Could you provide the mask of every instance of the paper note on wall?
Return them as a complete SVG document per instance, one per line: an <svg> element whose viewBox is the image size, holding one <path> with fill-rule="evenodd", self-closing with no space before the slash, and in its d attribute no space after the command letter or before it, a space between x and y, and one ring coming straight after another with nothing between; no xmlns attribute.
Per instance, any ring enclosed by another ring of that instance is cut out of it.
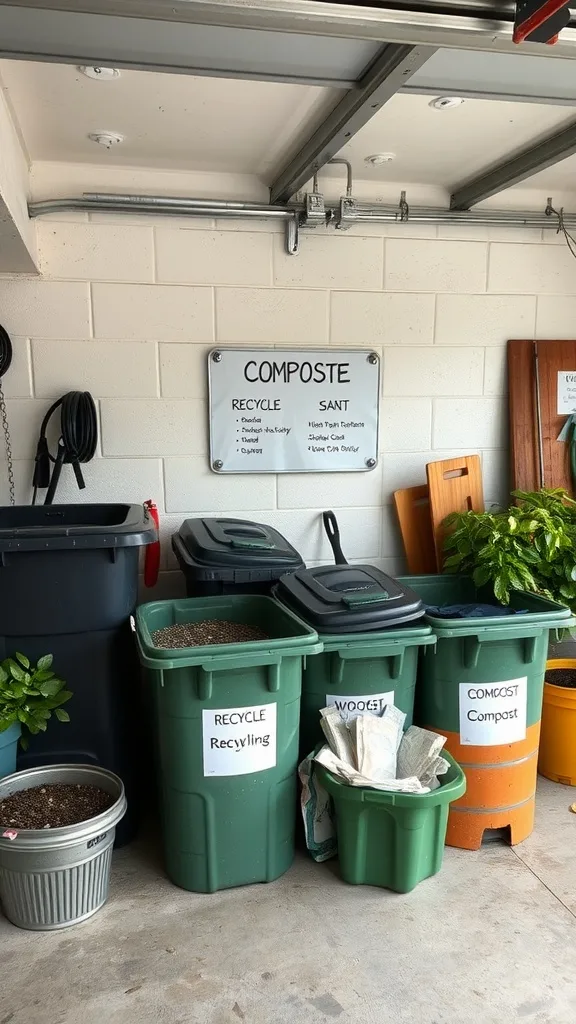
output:
<svg viewBox="0 0 576 1024"><path fill-rule="evenodd" d="M576 371L558 371L557 378L557 415L567 415L576 412Z"/></svg>

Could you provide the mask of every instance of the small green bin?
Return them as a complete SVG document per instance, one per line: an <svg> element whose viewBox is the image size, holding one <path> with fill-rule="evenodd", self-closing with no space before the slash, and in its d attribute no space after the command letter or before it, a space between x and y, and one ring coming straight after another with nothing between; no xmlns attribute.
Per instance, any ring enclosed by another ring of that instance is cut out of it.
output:
<svg viewBox="0 0 576 1024"><path fill-rule="evenodd" d="M273 880L285 872L293 860L300 701L303 657L321 651L317 633L269 597L244 595L153 602L139 607L135 615L139 657L154 691L153 700L157 732L165 857L168 875L175 884L192 891L210 892L229 887ZM179 649L159 649L152 644L152 633L159 628L208 619L217 619L258 626L270 636L267 640Z"/></svg>
<svg viewBox="0 0 576 1024"><path fill-rule="evenodd" d="M463 771L452 757L443 750L442 755L450 762L450 769L441 779L440 787L426 794L399 793L347 785L339 780L320 764L316 763L315 770L319 781L333 799L336 819L339 863L342 879L351 884L373 885L404 893L411 891L420 882L438 872L442 866L449 805L462 796L467 786Z"/></svg>

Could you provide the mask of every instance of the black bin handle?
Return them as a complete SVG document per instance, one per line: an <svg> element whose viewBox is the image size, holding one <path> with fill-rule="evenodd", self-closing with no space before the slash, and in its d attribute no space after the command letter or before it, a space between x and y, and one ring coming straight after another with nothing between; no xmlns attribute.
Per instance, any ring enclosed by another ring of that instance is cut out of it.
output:
<svg viewBox="0 0 576 1024"><path fill-rule="evenodd" d="M348 563L342 551L340 540L340 534L337 520L333 511L328 510L322 513L324 528L333 552L336 565L347 565Z"/></svg>

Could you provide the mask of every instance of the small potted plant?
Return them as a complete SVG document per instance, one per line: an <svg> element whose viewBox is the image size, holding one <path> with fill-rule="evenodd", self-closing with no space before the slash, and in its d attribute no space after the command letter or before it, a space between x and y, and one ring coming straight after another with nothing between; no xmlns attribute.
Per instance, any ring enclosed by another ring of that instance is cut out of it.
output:
<svg viewBox="0 0 576 1024"><path fill-rule="evenodd" d="M39 658L36 667L32 665L28 657L18 651L14 656L6 659L0 663L0 779L16 771L16 758L18 739L24 750L28 745L28 733L35 735L45 730L53 712L60 722L69 722L69 715L62 707L72 696L65 683L52 669L53 656L49 654Z"/></svg>

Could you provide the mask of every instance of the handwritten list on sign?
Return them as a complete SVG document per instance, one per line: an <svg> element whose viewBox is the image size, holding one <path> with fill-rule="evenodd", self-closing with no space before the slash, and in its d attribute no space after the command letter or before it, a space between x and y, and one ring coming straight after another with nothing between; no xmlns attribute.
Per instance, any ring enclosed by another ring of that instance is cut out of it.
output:
<svg viewBox="0 0 576 1024"><path fill-rule="evenodd" d="M221 473L341 472L370 470L376 466L378 457L378 421L380 378L379 356L369 350L341 350L328 348L319 350L243 349L215 349L208 357L210 403L210 448L212 469Z"/></svg>

